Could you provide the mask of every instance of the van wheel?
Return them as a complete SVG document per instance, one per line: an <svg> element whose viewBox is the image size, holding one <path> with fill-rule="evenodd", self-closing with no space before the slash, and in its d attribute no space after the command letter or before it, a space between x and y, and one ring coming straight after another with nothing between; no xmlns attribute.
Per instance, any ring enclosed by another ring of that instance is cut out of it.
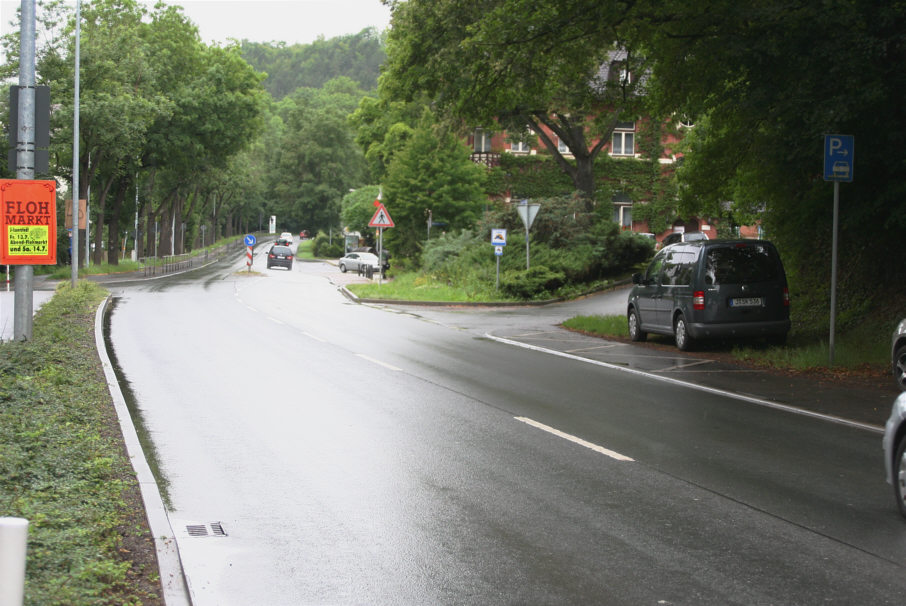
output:
<svg viewBox="0 0 906 606"><path fill-rule="evenodd" d="M640 320L637 311L634 309L629 312L628 319L628 329L631 340L637 342L645 341L647 337L647 333L641 330L640 325Z"/></svg>
<svg viewBox="0 0 906 606"><path fill-rule="evenodd" d="M680 314L675 318L674 329L675 341L678 349L682 351L688 351L692 349L693 341L687 330L684 316Z"/></svg>

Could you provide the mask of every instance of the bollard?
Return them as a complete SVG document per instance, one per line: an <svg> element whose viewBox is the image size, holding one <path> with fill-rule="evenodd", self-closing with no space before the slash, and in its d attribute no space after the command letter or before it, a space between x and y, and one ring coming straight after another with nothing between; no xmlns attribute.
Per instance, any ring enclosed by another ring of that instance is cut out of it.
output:
<svg viewBox="0 0 906 606"><path fill-rule="evenodd" d="M28 520L22 518L6 517L0 517L0 606L22 606L24 599L24 590Z"/></svg>

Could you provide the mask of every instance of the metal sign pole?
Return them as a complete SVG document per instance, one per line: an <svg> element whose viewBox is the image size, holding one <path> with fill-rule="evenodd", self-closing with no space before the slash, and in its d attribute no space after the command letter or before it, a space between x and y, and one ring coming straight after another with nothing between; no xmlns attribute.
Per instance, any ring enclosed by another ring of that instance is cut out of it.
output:
<svg viewBox="0 0 906 606"><path fill-rule="evenodd" d="M27 180L34 179L35 173L35 49L36 13L35 0L22 0L21 5L20 32L20 55L18 101L18 117L16 178ZM17 265L15 272L14 315L14 341L31 341L33 324L33 293L34 271L32 265Z"/></svg>
<svg viewBox="0 0 906 606"><path fill-rule="evenodd" d="M837 270L838 233L839 197L839 181L834 181L833 221L832 250L831 286L830 299L830 323L829 346L829 365L834 365L835 345L836 296Z"/></svg>

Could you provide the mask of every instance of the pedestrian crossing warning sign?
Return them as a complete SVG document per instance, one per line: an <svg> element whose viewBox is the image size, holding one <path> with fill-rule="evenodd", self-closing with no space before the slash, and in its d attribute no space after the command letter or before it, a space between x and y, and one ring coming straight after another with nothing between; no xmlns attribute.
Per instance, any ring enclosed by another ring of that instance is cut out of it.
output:
<svg viewBox="0 0 906 606"><path fill-rule="evenodd" d="M396 227L385 207L382 202L378 207L370 222L368 223L369 227L385 228L390 227Z"/></svg>

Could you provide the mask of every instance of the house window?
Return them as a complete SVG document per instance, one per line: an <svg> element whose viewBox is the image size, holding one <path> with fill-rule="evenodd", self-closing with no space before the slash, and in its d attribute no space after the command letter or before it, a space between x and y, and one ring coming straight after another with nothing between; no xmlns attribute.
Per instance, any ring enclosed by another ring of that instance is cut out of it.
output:
<svg viewBox="0 0 906 606"><path fill-rule="evenodd" d="M567 145L558 137L558 151L562 154L571 154L571 151Z"/></svg>
<svg viewBox="0 0 906 606"><path fill-rule="evenodd" d="M491 152L491 146L492 132L481 129L476 129L474 137L474 144L473 148L475 152Z"/></svg>
<svg viewBox="0 0 906 606"><path fill-rule="evenodd" d="M622 230L630 230L632 226L632 199L626 194L622 192L615 192L612 199L613 205L613 221L621 226Z"/></svg>
<svg viewBox="0 0 906 606"><path fill-rule="evenodd" d="M633 156L635 152L634 146L635 122L618 122L612 135L611 155L620 156Z"/></svg>
<svg viewBox="0 0 906 606"><path fill-rule="evenodd" d="M510 150L517 153L521 152L523 153L527 153L530 151L529 147L526 143L521 141L513 142L512 141Z"/></svg>

